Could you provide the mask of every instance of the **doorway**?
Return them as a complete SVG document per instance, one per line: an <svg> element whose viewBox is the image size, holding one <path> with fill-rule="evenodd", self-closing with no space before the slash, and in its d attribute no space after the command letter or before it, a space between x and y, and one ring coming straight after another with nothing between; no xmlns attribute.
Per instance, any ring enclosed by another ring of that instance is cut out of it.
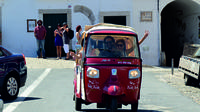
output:
<svg viewBox="0 0 200 112"><path fill-rule="evenodd" d="M55 43L54 30L58 28L57 27L58 23L62 25L63 22L67 22L67 15L66 13L62 13L60 14L43 14L43 17L44 25L47 31L45 41L45 48L46 56L49 57L57 57L56 48ZM63 48L62 49L62 56L66 56L65 55Z"/></svg>
<svg viewBox="0 0 200 112"><path fill-rule="evenodd" d="M162 52L164 52L166 56L166 66L171 66L172 64L172 59L174 59L174 66L177 67L178 67L180 58L183 53L184 44L187 43L194 43L190 40L192 40L194 34L190 31L195 29L195 27L188 27L191 26L193 24L195 24L192 19L191 22L188 18L192 17L192 6L197 6L192 2L186 1L182 0L184 1L174 1L170 3L162 10L161 15L161 48Z"/></svg>

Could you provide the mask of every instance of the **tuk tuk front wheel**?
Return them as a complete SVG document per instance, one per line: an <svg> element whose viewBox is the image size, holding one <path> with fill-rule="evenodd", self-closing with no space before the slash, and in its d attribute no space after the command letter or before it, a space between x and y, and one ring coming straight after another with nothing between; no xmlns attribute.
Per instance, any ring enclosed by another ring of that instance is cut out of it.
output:
<svg viewBox="0 0 200 112"><path fill-rule="evenodd" d="M80 111L81 109L82 104L81 103L81 99L76 97L75 100L75 107L76 111Z"/></svg>
<svg viewBox="0 0 200 112"><path fill-rule="evenodd" d="M116 112L117 110L117 105L118 107L117 102L117 98L114 97L111 99L110 112Z"/></svg>
<svg viewBox="0 0 200 112"><path fill-rule="evenodd" d="M138 110L138 103L134 103L136 104L131 104L131 111L133 112L137 112Z"/></svg>

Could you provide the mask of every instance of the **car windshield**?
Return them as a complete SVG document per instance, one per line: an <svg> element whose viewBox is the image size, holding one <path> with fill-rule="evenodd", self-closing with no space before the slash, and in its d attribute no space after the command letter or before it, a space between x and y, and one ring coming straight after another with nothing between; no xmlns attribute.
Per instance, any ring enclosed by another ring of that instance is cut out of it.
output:
<svg viewBox="0 0 200 112"><path fill-rule="evenodd" d="M125 35L91 35L88 39L87 45L86 56L89 57L132 57L139 58L139 54L138 49L136 38L135 36Z"/></svg>

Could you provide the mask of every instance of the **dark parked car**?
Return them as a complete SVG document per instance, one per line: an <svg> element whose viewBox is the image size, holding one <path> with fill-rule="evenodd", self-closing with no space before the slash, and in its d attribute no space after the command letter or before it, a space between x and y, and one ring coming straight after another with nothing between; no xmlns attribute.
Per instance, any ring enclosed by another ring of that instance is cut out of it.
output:
<svg viewBox="0 0 200 112"><path fill-rule="evenodd" d="M5 99L15 99L17 97L19 92L19 88L24 86L27 78L27 69L26 65L25 56L22 54L18 54L12 53L6 49L4 47L0 46L0 93L2 98Z"/></svg>

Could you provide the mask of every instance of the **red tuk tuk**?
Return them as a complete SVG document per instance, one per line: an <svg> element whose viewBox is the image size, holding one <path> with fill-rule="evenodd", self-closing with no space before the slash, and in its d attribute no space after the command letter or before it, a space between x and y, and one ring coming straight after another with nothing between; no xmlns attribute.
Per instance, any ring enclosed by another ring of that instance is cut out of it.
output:
<svg viewBox="0 0 200 112"><path fill-rule="evenodd" d="M83 46L82 59L80 60L81 64L80 65L76 64L74 83L74 90L75 110L81 110L81 105L86 104L97 103L97 108L107 108L112 112L117 111L117 108L121 108L123 104L126 105L131 104L131 110L136 112L138 109L138 101L140 98L140 93L142 74L142 62L140 56L140 50L139 48L137 34L133 28L126 26L107 24L101 23L103 24L99 24L92 26L85 26L86 31L83 33L84 39Z"/></svg>

